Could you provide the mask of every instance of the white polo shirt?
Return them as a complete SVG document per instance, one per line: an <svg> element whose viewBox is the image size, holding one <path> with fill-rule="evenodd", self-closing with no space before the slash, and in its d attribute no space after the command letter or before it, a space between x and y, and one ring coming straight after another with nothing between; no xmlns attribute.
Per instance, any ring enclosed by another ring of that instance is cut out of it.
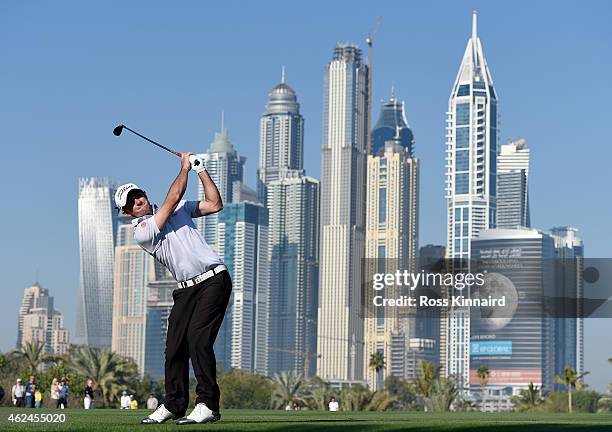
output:
<svg viewBox="0 0 612 432"><path fill-rule="evenodd" d="M196 216L198 201L190 201L182 200L168 220L160 232L152 215L147 215L131 220L134 228L134 237L139 246L151 254L166 267L177 281L184 281L207 271L214 266L224 263L217 253L208 245L197 230L192 218Z"/></svg>

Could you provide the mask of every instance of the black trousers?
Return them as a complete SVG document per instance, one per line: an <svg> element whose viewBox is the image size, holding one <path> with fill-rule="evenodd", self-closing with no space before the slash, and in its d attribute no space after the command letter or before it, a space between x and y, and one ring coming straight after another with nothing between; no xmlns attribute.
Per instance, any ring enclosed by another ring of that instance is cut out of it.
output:
<svg viewBox="0 0 612 432"><path fill-rule="evenodd" d="M213 411L219 412L220 391L216 379L216 361L213 346L223 319L231 295L232 283L230 273L223 271L192 287L173 290L174 303L169 317L165 355L165 407L175 415L184 416L189 402L189 358L191 360L197 381L196 392L196 404L203 402Z"/></svg>

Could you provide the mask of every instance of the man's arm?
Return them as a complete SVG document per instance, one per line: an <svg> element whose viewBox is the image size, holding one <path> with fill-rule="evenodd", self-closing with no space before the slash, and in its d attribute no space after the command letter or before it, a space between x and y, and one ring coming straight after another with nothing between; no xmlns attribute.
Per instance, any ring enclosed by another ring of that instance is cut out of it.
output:
<svg viewBox="0 0 612 432"><path fill-rule="evenodd" d="M164 201L159 210L155 213L154 218L156 225L160 231L176 209L186 190L188 178L188 173L191 167L191 164L189 160L190 153L183 153L181 157L181 168L178 175L172 184Z"/></svg>
<svg viewBox="0 0 612 432"><path fill-rule="evenodd" d="M198 175L204 188L205 200L198 201L198 209L196 217L199 217L218 212L223 209L223 202L217 187L214 182L210 177L206 169L197 174Z"/></svg>

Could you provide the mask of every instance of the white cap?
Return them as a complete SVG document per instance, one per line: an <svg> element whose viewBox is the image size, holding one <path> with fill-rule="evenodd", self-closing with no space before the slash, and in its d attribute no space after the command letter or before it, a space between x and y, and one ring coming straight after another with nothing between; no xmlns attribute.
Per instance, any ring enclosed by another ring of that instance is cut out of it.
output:
<svg viewBox="0 0 612 432"><path fill-rule="evenodd" d="M136 184L132 183L128 183L123 185L118 188L115 194L115 203L118 209L120 210L126 205L128 193L134 189L140 189Z"/></svg>

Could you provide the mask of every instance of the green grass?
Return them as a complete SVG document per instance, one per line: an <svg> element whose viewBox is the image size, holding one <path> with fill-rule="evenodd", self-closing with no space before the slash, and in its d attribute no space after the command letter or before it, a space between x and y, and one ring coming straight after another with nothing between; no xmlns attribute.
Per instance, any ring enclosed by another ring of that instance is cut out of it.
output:
<svg viewBox="0 0 612 432"><path fill-rule="evenodd" d="M612 414L574 414L478 413L368 412L340 412L336 413L304 411L290 412L281 411L223 410L221 422L206 425L178 426L171 422L161 425L139 425L140 419L148 414L147 410L125 410L97 409L89 411L72 409L65 411L0 408L0 432L21 430L36 431L101 431L105 432L147 430L157 431L194 430L229 431L339 431L363 431L367 432L382 431L489 431L514 432L565 431L612 431ZM66 422L61 424L41 423L11 423L7 421L10 414L55 413L61 412L66 415Z"/></svg>

